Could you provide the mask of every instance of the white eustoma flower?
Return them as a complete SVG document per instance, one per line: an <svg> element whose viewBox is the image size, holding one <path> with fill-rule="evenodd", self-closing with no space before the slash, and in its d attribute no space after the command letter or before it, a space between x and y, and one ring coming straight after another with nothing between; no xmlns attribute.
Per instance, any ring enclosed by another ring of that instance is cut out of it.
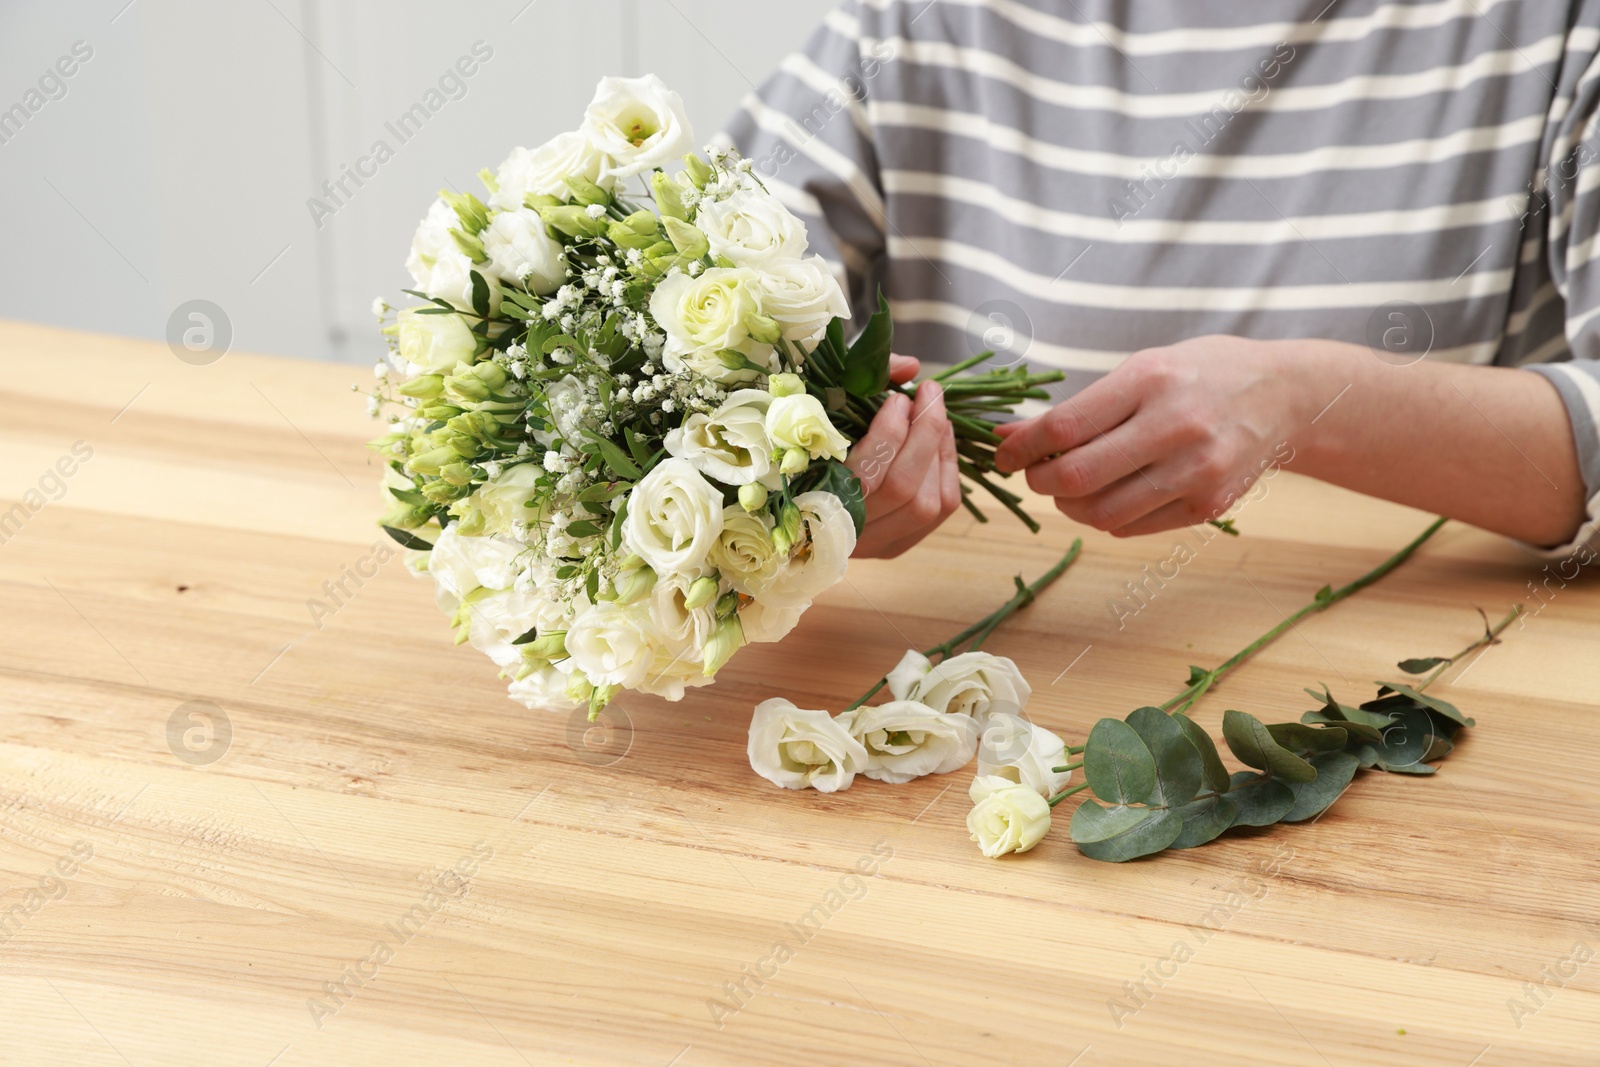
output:
<svg viewBox="0 0 1600 1067"><path fill-rule="evenodd" d="M456 245L450 231L461 226L457 213L440 198L433 203L415 233L406 263L417 289L431 297L443 299L464 310L471 310L473 288L470 274L476 267ZM479 271L488 286L491 311L498 309L501 293L498 280L485 263Z"/></svg>
<svg viewBox="0 0 1600 1067"><path fill-rule="evenodd" d="M517 558L526 549L516 542L492 536L470 536L459 534L458 523L451 523L438 537L431 552L426 553L429 572L443 591L458 599L466 596L479 588L498 590L508 589L513 585L518 571Z"/></svg>
<svg viewBox="0 0 1600 1067"><path fill-rule="evenodd" d="M614 685L632 689L644 681L655 661L658 649L652 635L652 624L647 609L639 605L621 607L613 603L603 602L579 614L566 633L565 647L575 666L595 686Z"/></svg>
<svg viewBox="0 0 1600 1067"><path fill-rule="evenodd" d="M1065 741L1055 733L1015 715L1004 712L991 712L982 719L977 750L979 775L1003 777L1033 790L1048 799L1064 790L1071 778L1071 771L1058 772L1054 768L1067 766L1070 760Z"/></svg>
<svg viewBox="0 0 1600 1067"><path fill-rule="evenodd" d="M756 600L744 605L738 612L746 640L751 643L767 643L779 641L795 628L804 610L802 606L788 606L780 607L762 600Z"/></svg>
<svg viewBox="0 0 1600 1067"><path fill-rule="evenodd" d="M551 294L567 280L562 245L549 236L542 220L536 212L524 208L496 213L480 236L491 270L503 281L516 284L525 282L528 288L539 295Z"/></svg>
<svg viewBox="0 0 1600 1067"><path fill-rule="evenodd" d="M804 223L773 196L754 184L742 187L724 199L703 201L695 218L695 224L706 236L711 254L728 260L737 266L755 267L764 270L784 261L799 261L808 248L807 233Z"/></svg>
<svg viewBox="0 0 1600 1067"><path fill-rule="evenodd" d="M767 435L776 448L800 448L814 458L827 457L842 461L846 458L851 442L832 423L819 398L804 392L774 398L766 413L765 426Z"/></svg>
<svg viewBox="0 0 1600 1067"><path fill-rule="evenodd" d="M724 350L741 353L752 362L771 367L772 343L780 333L777 322L762 315L759 299L761 282L759 273L748 268L716 268L707 269L695 277L679 272L660 279L650 299L650 313L667 336L662 358L668 369L679 373L686 368L724 384L753 380L758 374L748 369L729 368L718 354Z"/></svg>
<svg viewBox="0 0 1600 1067"><path fill-rule="evenodd" d="M509 589L468 597L469 644L503 668L522 663L522 647L511 643L537 627L540 617L548 615L549 603L535 593Z"/></svg>
<svg viewBox="0 0 1600 1067"><path fill-rule="evenodd" d="M909 649L900 662L888 675L889 689L899 699L915 699L943 711L957 711L982 717L992 712L1020 713L1031 695L1031 688L1012 659L980 651L964 653L944 660L936 666L918 652Z"/></svg>
<svg viewBox="0 0 1600 1067"><path fill-rule="evenodd" d="M421 315L415 307L400 310L397 316L399 352L406 361L409 374L450 374L458 363L472 364L477 342L465 320L455 314Z"/></svg>
<svg viewBox="0 0 1600 1067"><path fill-rule="evenodd" d="M979 775L968 789L974 805L966 818L971 840L978 842L984 855L992 859L1012 852L1025 852L1034 847L1048 832L1051 822L1051 807L1039 794L1004 778Z"/></svg>
<svg viewBox="0 0 1600 1067"><path fill-rule="evenodd" d="M685 459L711 479L728 485L743 485L758 481L773 491L779 487L781 479L772 461L773 445L765 430L765 417L773 398L766 389L741 389L730 393L720 406L710 413L695 412L689 415L682 424L667 433L664 444L669 454Z"/></svg>
<svg viewBox="0 0 1600 1067"><path fill-rule="evenodd" d="M581 132L605 159L601 173L608 178L625 178L666 167L694 149L693 134L680 96L653 74L637 78L603 77L585 114Z"/></svg>
<svg viewBox="0 0 1600 1067"><path fill-rule="evenodd" d="M671 457L658 465L628 492L624 539L629 551L639 556L661 576L676 574L699 576L704 571L706 556L723 528L723 505L721 492L709 482L686 460Z"/></svg>
<svg viewBox="0 0 1600 1067"><path fill-rule="evenodd" d="M856 542L855 523L836 495L825 491L812 491L795 496L794 501L800 512L805 538L797 543L798 551L786 561L773 578L755 592L757 600L771 607L804 609L818 595L842 579Z"/></svg>
<svg viewBox="0 0 1600 1067"><path fill-rule="evenodd" d="M496 172L496 190L488 200L489 206L501 211L514 211L525 207L527 195L553 196L566 201L572 194L565 180L570 177L589 181L609 190L614 182L602 174L605 158L581 131L560 133L535 149L515 148Z"/></svg>
<svg viewBox="0 0 1600 1067"><path fill-rule="evenodd" d="M770 521L764 512L753 514L736 505L724 508L723 527L708 556L709 565L717 570L733 589L748 596L756 596L768 585L785 563L785 558L772 542ZM754 636L751 640L773 640Z"/></svg>
<svg viewBox="0 0 1600 1067"><path fill-rule="evenodd" d="M701 662L698 650L703 648L716 624L714 602L691 609L686 604L690 587L696 580L693 576L675 573L667 573L659 576L648 598L643 602L647 607L658 643L669 652L668 658L685 658L690 666L696 666Z"/></svg>
<svg viewBox="0 0 1600 1067"><path fill-rule="evenodd" d="M541 471L539 465L529 462L508 467L481 485L464 504L483 515L485 531L490 534L506 534L511 532L516 524L529 524L539 517L540 510L526 506L536 493Z"/></svg>
<svg viewBox="0 0 1600 1067"><path fill-rule="evenodd" d="M752 768L762 777L783 788L800 789L811 787L826 793L847 788L866 766L867 752L827 711L800 709L787 699L775 698L763 702L756 707L750 726L747 752Z"/></svg>
<svg viewBox="0 0 1600 1067"><path fill-rule="evenodd" d="M847 298L837 279L820 255L806 259L765 264L761 269L759 302L764 313L778 322L784 338L802 345L809 352L823 336L833 318L849 319L851 314Z"/></svg>
<svg viewBox="0 0 1600 1067"><path fill-rule="evenodd" d="M572 662L569 658L558 663L534 669L508 684L508 694L528 708L533 709L561 712L574 710L585 703L571 699L566 690L571 680Z"/></svg>
<svg viewBox="0 0 1600 1067"><path fill-rule="evenodd" d="M959 769L970 761L977 746L977 725L970 716L939 712L915 701L893 701L880 705L863 707L843 713L837 718L851 735L863 745L868 754L864 776L894 784L901 784L927 774L943 774Z"/></svg>

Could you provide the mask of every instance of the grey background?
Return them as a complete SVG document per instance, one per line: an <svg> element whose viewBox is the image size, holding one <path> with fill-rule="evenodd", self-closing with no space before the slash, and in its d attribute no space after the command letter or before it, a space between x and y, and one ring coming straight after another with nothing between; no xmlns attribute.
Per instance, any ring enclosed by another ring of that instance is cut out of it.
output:
<svg viewBox="0 0 1600 1067"><path fill-rule="evenodd" d="M496 166L514 144L533 145L576 125L600 75L656 73L683 96L701 145L722 127L743 96L804 40L835 0L481 0L441 3L358 0L97 0L80 3L0 2L0 112L12 108L80 40L94 52L0 149L0 316L160 340L173 310L190 299L207 299L225 309L237 350L366 363L382 349L370 308L373 296L401 299L410 234L439 187L477 188L476 171ZM481 39L492 57L403 145L387 128ZM318 228L305 202L335 177L382 138L395 154Z"/></svg>

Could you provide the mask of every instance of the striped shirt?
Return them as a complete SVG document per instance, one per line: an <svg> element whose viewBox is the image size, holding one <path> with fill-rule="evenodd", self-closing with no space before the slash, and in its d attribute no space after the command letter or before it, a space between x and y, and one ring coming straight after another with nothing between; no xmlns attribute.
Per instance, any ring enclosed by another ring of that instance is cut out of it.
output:
<svg viewBox="0 0 1600 1067"><path fill-rule="evenodd" d="M1373 345L1382 357L1535 367L1562 393L1577 440L1591 516L1579 539L1595 536L1600 506L1600 0L1250 0L847 0L742 108L728 134L767 185L807 222L813 246L843 269L858 317L881 285L896 317L897 350L947 362L988 350L1065 370L1064 392L1078 390L1135 351L1206 334L1336 340Z"/></svg>

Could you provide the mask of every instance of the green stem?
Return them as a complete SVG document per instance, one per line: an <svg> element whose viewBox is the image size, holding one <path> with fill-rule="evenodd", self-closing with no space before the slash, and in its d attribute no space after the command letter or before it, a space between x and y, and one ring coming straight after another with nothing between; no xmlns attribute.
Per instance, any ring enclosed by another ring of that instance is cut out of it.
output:
<svg viewBox="0 0 1600 1067"><path fill-rule="evenodd" d="M1343 587L1318 596L1223 663L1210 671L1160 706L1163 711L1187 709L1227 674L1262 648L1271 643L1306 616L1323 611L1381 579L1409 558L1449 520L1440 516L1415 539L1375 568Z"/></svg>
<svg viewBox="0 0 1600 1067"><path fill-rule="evenodd" d="M1065 799L1088 788L1088 783L1085 782L1068 789L1048 800L1049 804L1052 808Z"/></svg>
<svg viewBox="0 0 1600 1067"><path fill-rule="evenodd" d="M1521 614L1522 605L1518 604L1498 623L1491 628L1487 626L1483 636L1438 666L1425 679L1411 688L1420 693L1452 666L1468 655L1480 648L1496 643L1498 636Z"/></svg>
<svg viewBox="0 0 1600 1067"><path fill-rule="evenodd" d="M1082 538L1075 540L1065 555L1043 575L1032 583L1024 585L1020 577L1015 578L1019 591L994 612L964 629L953 637L921 653L930 660L947 658L970 640L976 639L969 650L975 650L1001 622L1034 600L1037 595L1059 578L1081 553ZM849 711L861 707L888 683L885 675L869 690L844 710Z"/></svg>
<svg viewBox="0 0 1600 1067"><path fill-rule="evenodd" d="M1052 773L1064 773L1081 768L1083 765L1083 761L1079 761L1052 768Z"/></svg>

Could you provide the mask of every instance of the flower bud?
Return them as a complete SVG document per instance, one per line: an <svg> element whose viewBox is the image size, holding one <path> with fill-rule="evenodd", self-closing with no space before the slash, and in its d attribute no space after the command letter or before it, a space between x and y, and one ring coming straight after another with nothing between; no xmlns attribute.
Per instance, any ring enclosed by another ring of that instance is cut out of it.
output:
<svg viewBox="0 0 1600 1067"><path fill-rule="evenodd" d="M611 684L592 689L588 701L589 705L588 714L589 721L593 722L597 718L599 713L613 698L619 689L617 685Z"/></svg>
<svg viewBox="0 0 1600 1067"><path fill-rule="evenodd" d="M670 217L681 221L687 219L687 211L682 199L681 190L676 181L668 177L665 172L657 171L651 178L652 192L658 209L664 221Z"/></svg>
<svg viewBox="0 0 1600 1067"><path fill-rule="evenodd" d="M781 397L800 394L805 392L804 384L798 375L790 373L781 373L771 375L768 380L768 391L775 397Z"/></svg>
<svg viewBox="0 0 1600 1067"><path fill-rule="evenodd" d="M439 472L439 477L444 481L452 485L459 486L469 485L473 479L473 473L471 465L460 461L443 466Z"/></svg>
<svg viewBox="0 0 1600 1067"><path fill-rule="evenodd" d="M423 374L407 380L398 386L398 391L403 395L420 399L430 400L438 397L443 390L444 378L441 374Z"/></svg>
<svg viewBox="0 0 1600 1067"><path fill-rule="evenodd" d="M810 457L804 449L791 448L784 451L780 465L780 472L786 475L794 476L803 472L809 467Z"/></svg>
<svg viewBox="0 0 1600 1067"><path fill-rule="evenodd" d="M718 599L715 608L715 615L719 620L727 617L738 609L739 595L736 591L731 590Z"/></svg>
<svg viewBox="0 0 1600 1067"><path fill-rule="evenodd" d="M624 219L611 222L606 230L610 239L621 247L641 250L651 247L660 241L661 235L660 225L656 217L650 211L640 210Z"/></svg>
<svg viewBox="0 0 1600 1067"><path fill-rule="evenodd" d="M462 413L462 409L449 403L439 402L422 407L417 409L418 415L430 420L446 421Z"/></svg>
<svg viewBox="0 0 1600 1067"><path fill-rule="evenodd" d="M698 228L678 218L666 215L662 220L662 224L675 249L687 261L699 259L709 252L709 244L706 235Z"/></svg>
<svg viewBox="0 0 1600 1067"><path fill-rule="evenodd" d="M451 229L450 235L455 244L460 251L475 263L482 263L487 262L488 258L481 240L458 229Z"/></svg>
<svg viewBox="0 0 1600 1067"><path fill-rule="evenodd" d="M456 193L450 190L440 190L439 196L453 209L466 233L474 237L489 225L489 211L486 205L471 193Z"/></svg>
<svg viewBox="0 0 1600 1067"><path fill-rule="evenodd" d="M569 699L575 702L588 702L595 690L591 683L580 673L573 673L566 687L565 694Z"/></svg>
<svg viewBox="0 0 1600 1067"><path fill-rule="evenodd" d="M697 609L715 600L719 591L719 579L709 576L705 576L695 580L690 586L685 596L684 607L690 610Z"/></svg>
<svg viewBox="0 0 1600 1067"><path fill-rule="evenodd" d="M546 660L553 660L565 658L567 654L565 646L566 631L552 631L540 636L525 646L525 654Z"/></svg>
<svg viewBox="0 0 1600 1067"><path fill-rule="evenodd" d="M477 176L485 187L487 191L493 194L498 192L498 182L494 171L487 168L483 168L477 172Z"/></svg>
<svg viewBox="0 0 1600 1067"><path fill-rule="evenodd" d="M708 677L712 677L745 642L740 616L735 613L722 620L709 637L703 651L703 674Z"/></svg>
<svg viewBox="0 0 1600 1067"><path fill-rule="evenodd" d="M441 447L431 449L411 457L409 463L412 470L422 474L437 475L442 467L448 464L456 462L461 458L454 449Z"/></svg>
<svg viewBox="0 0 1600 1067"><path fill-rule="evenodd" d="M765 507L768 499L769 493L766 487L757 482L751 482L740 487L738 493L739 502L745 511L753 513L759 511Z"/></svg>
<svg viewBox="0 0 1600 1067"><path fill-rule="evenodd" d="M578 176L566 177L564 182L572 193L574 202L585 206L595 204L605 205L609 204L611 199L610 194L593 182Z"/></svg>
<svg viewBox="0 0 1600 1067"><path fill-rule="evenodd" d="M574 237L599 237L607 232L610 220L605 216L598 218L590 217L584 207L573 205L562 205L540 208L538 213L548 226L559 233Z"/></svg>
<svg viewBox="0 0 1600 1067"><path fill-rule="evenodd" d="M782 330L779 324L772 318L763 314L755 314L747 317L745 324L749 335L755 340L763 344L775 344L782 335Z"/></svg>
<svg viewBox="0 0 1600 1067"><path fill-rule="evenodd" d="M643 566L637 566L617 579L615 583L615 599L618 604L625 605L635 603L651 593L657 581L657 574L653 569Z"/></svg>
<svg viewBox="0 0 1600 1067"><path fill-rule="evenodd" d="M486 400L489 395L489 389L476 375L468 374L453 376L445 380L445 390L449 398L459 404L471 404Z"/></svg>
<svg viewBox="0 0 1600 1067"><path fill-rule="evenodd" d="M562 206L563 202L560 198L546 194L529 193L524 196L524 207L537 212L544 208Z"/></svg>
<svg viewBox="0 0 1600 1067"><path fill-rule="evenodd" d="M696 188L703 189L715 174L712 168L694 152L684 155L685 168L689 179Z"/></svg>
<svg viewBox="0 0 1600 1067"><path fill-rule="evenodd" d="M395 501L389 510L385 512L380 521L380 525L406 530L417 529L426 523L431 516L431 511L408 504L402 501Z"/></svg>
<svg viewBox="0 0 1600 1067"><path fill-rule="evenodd" d="M799 508L790 500L784 504L778 515L778 524L788 536L791 545L799 540L801 535L801 516Z"/></svg>
<svg viewBox="0 0 1600 1067"><path fill-rule="evenodd" d="M777 553L787 556L793 547L793 538L780 526L775 526L770 532L770 537Z"/></svg>

